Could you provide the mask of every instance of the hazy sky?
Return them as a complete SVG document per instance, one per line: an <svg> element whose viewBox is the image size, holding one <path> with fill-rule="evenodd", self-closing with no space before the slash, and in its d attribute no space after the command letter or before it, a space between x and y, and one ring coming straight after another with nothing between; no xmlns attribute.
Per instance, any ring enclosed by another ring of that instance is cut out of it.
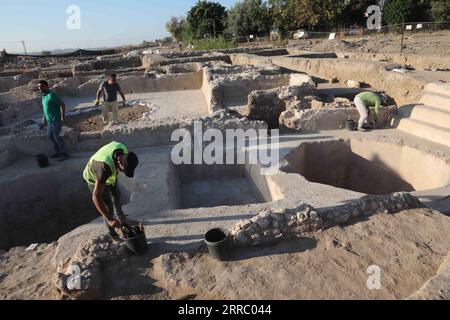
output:
<svg viewBox="0 0 450 320"><path fill-rule="evenodd" d="M140 43L144 40L152 40L170 35L165 31L165 24L171 16L178 16L185 15L189 9L195 4L197 0L0 0L0 50L4 48L9 52L23 52L21 41L25 41L28 52L50 49L109 47L119 45ZM66 23L71 15L66 12L70 5L76 5L81 9L80 29L69 30ZM234 4L237 0L217 0L223 5L228 8Z"/></svg>

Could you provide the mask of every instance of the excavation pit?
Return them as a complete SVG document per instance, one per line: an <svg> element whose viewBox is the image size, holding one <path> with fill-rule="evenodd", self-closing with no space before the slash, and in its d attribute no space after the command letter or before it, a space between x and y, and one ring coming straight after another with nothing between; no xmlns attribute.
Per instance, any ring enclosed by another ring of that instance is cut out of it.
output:
<svg viewBox="0 0 450 320"><path fill-rule="evenodd" d="M307 143L303 143L295 150L286 157L287 162L282 168L283 172L299 174L311 182L322 184L367 194L381 195L404 191L410 192L415 191L422 191L442 188L449 184L449 166L446 162L427 153L418 150L412 147L364 140L337 140Z"/></svg>
<svg viewBox="0 0 450 320"><path fill-rule="evenodd" d="M87 185L81 177L82 167L69 165L62 167L53 167L42 169L37 168L33 173L2 182L0 186L1 197L0 202L0 249L5 250L18 246L27 246L33 243L49 243L78 227L99 218L99 214L95 208ZM124 205L127 201L128 192L122 188L122 199Z"/></svg>
<svg viewBox="0 0 450 320"><path fill-rule="evenodd" d="M280 199L282 195L275 195L271 192L267 178L258 174L259 170L255 170L252 166L238 165L181 165L175 166L178 200L177 198L178 206L183 209L224 206L235 206L269 202Z"/></svg>

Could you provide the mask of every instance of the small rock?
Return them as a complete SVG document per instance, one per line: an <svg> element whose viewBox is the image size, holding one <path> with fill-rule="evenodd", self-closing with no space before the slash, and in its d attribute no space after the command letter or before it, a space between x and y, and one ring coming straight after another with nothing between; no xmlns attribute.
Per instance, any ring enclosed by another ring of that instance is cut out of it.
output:
<svg viewBox="0 0 450 320"><path fill-rule="evenodd" d="M100 260L104 260L109 257L109 256L108 252L104 251L98 251L94 252L93 256L98 259Z"/></svg>
<svg viewBox="0 0 450 320"><path fill-rule="evenodd" d="M104 250L108 250L109 246L110 248L110 243L103 243L99 245L100 249Z"/></svg>
<svg viewBox="0 0 450 320"><path fill-rule="evenodd" d="M246 235L245 232L241 231L243 232L238 233L235 239L235 242L240 246L246 246L249 242L249 240Z"/></svg>
<svg viewBox="0 0 450 320"><path fill-rule="evenodd" d="M346 83L349 88L361 88L361 83L359 81L355 80L348 80Z"/></svg>
<svg viewBox="0 0 450 320"><path fill-rule="evenodd" d="M256 221L256 222L260 228L264 230L265 229L267 229L270 223L270 222L269 218L265 217L266 218L261 218Z"/></svg>

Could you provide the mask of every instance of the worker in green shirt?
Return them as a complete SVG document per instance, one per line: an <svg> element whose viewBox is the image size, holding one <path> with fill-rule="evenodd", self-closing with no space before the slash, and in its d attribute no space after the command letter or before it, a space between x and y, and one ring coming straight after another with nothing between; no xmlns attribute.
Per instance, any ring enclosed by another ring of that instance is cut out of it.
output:
<svg viewBox="0 0 450 320"><path fill-rule="evenodd" d="M47 127L47 132L49 140L54 144L55 154L50 157L52 158L59 158L59 161L64 161L69 158L62 134L62 130L65 120L65 104L54 92L49 89L49 85L47 81L41 80L38 85L38 88L42 94L43 118L43 123L44 127Z"/></svg>
<svg viewBox="0 0 450 320"><path fill-rule="evenodd" d="M367 130L363 127L367 123L370 113L370 108L374 106L374 126L376 126L379 118L380 108L381 105L387 105L387 101L388 99L387 95L383 94L378 94L370 91L366 91L359 94L355 97L354 102L358 111L360 115L358 126L359 131L365 132Z"/></svg>
<svg viewBox="0 0 450 320"><path fill-rule="evenodd" d="M118 187L117 180L119 172L123 172L126 176L130 178L134 177L135 170L139 163L139 159L135 153L129 152L127 146L119 142L113 141L100 149L91 157L84 170L83 177L88 186L92 194L92 199L95 206L98 211L103 217L108 230L109 234L113 239L118 240L118 235L114 228L120 228L123 222L127 222L123 213L120 199L121 195Z"/></svg>

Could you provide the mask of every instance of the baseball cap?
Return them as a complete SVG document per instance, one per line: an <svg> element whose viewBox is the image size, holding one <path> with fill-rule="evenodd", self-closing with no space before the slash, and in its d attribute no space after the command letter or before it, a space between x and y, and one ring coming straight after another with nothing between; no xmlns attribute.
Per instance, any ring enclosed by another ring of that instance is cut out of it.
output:
<svg viewBox="0 0 450 320"><path fill-rule="evenodd" d="M123 156L123 158L124 172L126 176L131 178L134 177L134 172L139 163L139 162L138 158L136 154L132 152L129 152L129 153Z"/></svg>

